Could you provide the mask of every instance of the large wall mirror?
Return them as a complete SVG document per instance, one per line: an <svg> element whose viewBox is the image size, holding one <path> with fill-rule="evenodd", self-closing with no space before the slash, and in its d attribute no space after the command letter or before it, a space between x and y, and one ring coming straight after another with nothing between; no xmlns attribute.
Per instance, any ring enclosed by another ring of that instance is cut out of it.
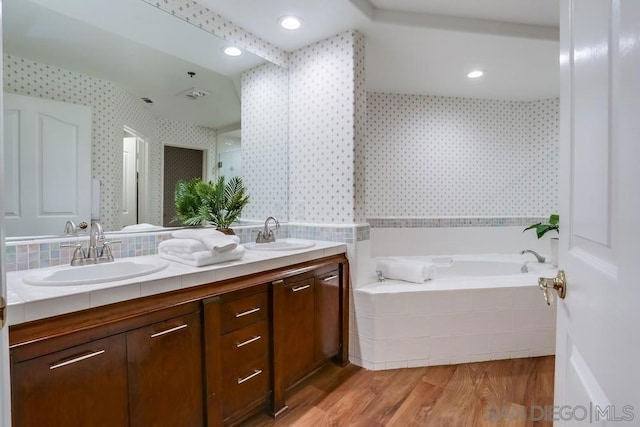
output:
<svg viewBox="0 0 640 427"><path fill-rule="evenodd" d="M67 219L79 222L98 218L106 230L115 231L139 223L167 226L165 207L173 202L166 194L165 170L179 160L180 149L202 152L195 170L208 180L225 173L239 173L247 185L251 199L242 218L256 221L271 215L287 220L288 170L288 71L246 51L234 58L223 54L228 43L141 0L3 0L3 66L4 93L14 96L5 106L5 186L10 208L5 212L7 236L12 238L62 234ZM26 150L23 139L29 127L34 142ZM60 114L68 106L78 106L81 112ZM32 100L50 102L44 107L31 107ZM29 113L34 116L31 127L23 120ZM34 189L24 193L27 183Z"/></svg>

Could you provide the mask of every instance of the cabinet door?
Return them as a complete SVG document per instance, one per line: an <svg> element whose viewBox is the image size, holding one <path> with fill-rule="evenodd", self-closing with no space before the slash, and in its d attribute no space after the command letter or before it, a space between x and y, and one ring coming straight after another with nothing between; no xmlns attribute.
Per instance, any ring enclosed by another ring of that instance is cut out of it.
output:
<svg viewBox="0 0 640 427"><path fill-rule="evenodd" d="M13 425L23 427L71 427L98 426L111 427L128 425L126 343L124 333L67 349L15 364L13 368Z"/></svg>
<svg viewBox="0 0 640 427"><path fill-rule="evenodd" d="M319 361L334 356L340 351L340 280L339 271L336 269L324 274L319 275L316 279L315 284L315 358Z"/></svg>
<svg viewBox="0 0 640 427"><path fill-rule="evenodd" d="M279 308L282 312L282 324L275 326L283 328L282 341L281 345L284 352L284 378L285 386L291 385L308 373L315 360L315 354L314 345L315 341L314 328L314 278L285 285L283 294L283 303Z"/></svg>
<svg viewBox="0 0 640 427"><path fill-rule="evenodd" d="M195 426L200 427L204 424L203 407L201 338L200 312L157 323L127 333L127 347L129 374L130 426L135 427L166 426L170 427L179 426L184 427Z"/></svg>

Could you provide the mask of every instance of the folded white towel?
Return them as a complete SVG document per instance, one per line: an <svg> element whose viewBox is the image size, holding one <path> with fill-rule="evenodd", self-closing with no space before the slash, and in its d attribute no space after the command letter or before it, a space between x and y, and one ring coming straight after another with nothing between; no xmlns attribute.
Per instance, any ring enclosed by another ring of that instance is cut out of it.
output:
<svg viewBox="0 0 640 427"><path fill-rule="evenodd" d="M416 283L422 283L435 277L436 268L432 263L395 259L379 259L377 262L376 270L382 273L385 278L400 280Z"/></svg>
<svg viewBox="0 0 640 427"><path fill-rule="evenodd" d="M166 259L197 267L221 263L241 259L244 255L245 251L244 247L240 245L236 249L222 253L217 253L207 250L190 253L173 252L168 247L162 247L159 244L158 251L159 257Z"/></svg>
<svg viewBox="0 0 640 427"><path fill-rule="evenodd" d="M199 240L193 239L178 239L174 238L174 239L165 240L160 242L158 246L158 250L170 251L171 252L185 254L189 254L201 251L208 251L207 247Z"/></svg>
<svg viewBox="0 0 640 427"><path fill-rule="evenodd" d="M234 250L240 242L239 237L234 235L228 235L211 228L202 228L192 229L186 228L172 232L172 237L179 239L193 239L201 241L208 250L218 253L228 252Z"/></svg>

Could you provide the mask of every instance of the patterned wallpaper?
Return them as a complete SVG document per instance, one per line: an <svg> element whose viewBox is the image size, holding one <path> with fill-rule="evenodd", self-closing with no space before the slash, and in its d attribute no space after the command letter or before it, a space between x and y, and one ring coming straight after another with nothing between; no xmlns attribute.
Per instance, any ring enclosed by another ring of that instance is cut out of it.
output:
<svg viewBox="0 0 640 427"><path fill-rule="evenodd" d="M92 176L101 181L101 222L106 230L117 230L121 228L122 188L122 144L123 130L125 125L144 136L149 145L149 175L151 200L150 201L151 222L158 224L161 222L161 149L163 143L170 142L213 149L211 163L215 162L215 130L197 127L190 124L157 118L145 108L143 103L111 82L28 60L4 53L3 60L4 91L59 101L90 106L92 110Z"/></svg>
<svg viewBox="0 0 640 427"><path fill-rule="evenodd" d="M523 102L378 93L369 93L367 99L366 188L367 217L541 216L545 217L558 209L558 188L559 112L557 99Z"/></svg>
<svg viewBox="0 0 640 427"><path fill-rule="evenodd" d="M356 133L356 82L358 83L357 92L361 97L363 91L362 80L364 74L362 37L354 31L349 31L291 53L289 70L290 88L289 148L290 160L289 193L290 197L290 220L311 223L345 224L355 222L355 194L356 184L354 176Z"/></svg>
<svg viewBox="0 0 640 427"><path fill-rule="evenodd" d="M250 197L250 202L243 211L242 219L262 220L269 216L274 216L282 221L288 219L288 177L289 173L288 150L288 70L268 62L242 74L241 82L242 164L242 176Z"/></svg>
<svg viewBox="0 0 640 427"><path fill-rule="evenodd" d="M192 0L142 0L202 29L233 44L238 47L257 55L271 62L281 66L286 67L288 63L288 56L286 52L271 44L259 38L228 20L222 16L213 12L205 7Z"/></svg>

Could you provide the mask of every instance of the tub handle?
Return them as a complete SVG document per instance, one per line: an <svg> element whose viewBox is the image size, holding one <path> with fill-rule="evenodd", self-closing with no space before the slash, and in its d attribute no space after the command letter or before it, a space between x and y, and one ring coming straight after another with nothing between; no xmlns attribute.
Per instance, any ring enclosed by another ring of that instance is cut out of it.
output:
<svg viewBox="0 0 640 427"><path fill-rule="evenodd" d="M547 305L551 305L549 290L552 289L556 290L559 298L562 299L566 298L567 289L566 276L564 270L559 270L555 278L546 278L540 277L538 280L538 285L543 292L544 297Z"/></svg>
<svg viewBox="0 0 640 427"><path fill-rule="evenodd" d="M376 270L377 275L378 277L378 281L380 282L384 282L385 280L385 278L382 272L383 271Z"/></svg>

